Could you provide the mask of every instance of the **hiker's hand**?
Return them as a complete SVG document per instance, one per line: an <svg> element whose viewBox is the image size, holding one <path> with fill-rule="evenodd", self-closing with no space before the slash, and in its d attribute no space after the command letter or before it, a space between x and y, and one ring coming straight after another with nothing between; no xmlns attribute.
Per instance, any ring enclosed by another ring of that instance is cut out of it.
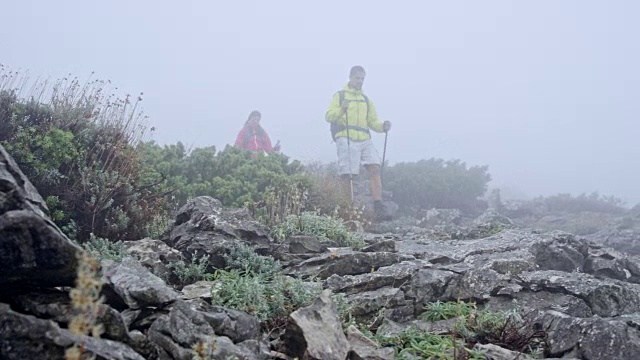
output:
<svg viewBox="0 0 640 360"><path fill-rule="evenodd" d="M391 122L389 121L385 121L383 124L383 130L384 132L388 132L390 130L391 126Z"/></svg>
<svg viewBox="0 0 640 360"><path fill-rule="evenodd" d="M348 110L350 101L345 99L345 100L342 101L341 105L341 109L345 112L349 111Z"/></svg>

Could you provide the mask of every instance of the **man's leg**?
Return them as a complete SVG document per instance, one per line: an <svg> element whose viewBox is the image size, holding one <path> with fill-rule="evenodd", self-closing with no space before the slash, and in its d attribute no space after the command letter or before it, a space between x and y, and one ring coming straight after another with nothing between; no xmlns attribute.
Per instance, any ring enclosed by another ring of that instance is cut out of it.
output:
<svg viewBox="0 0 640 360"><path fill-rule="evenodd" d="M343 196L344 196L351 201L354 200L351 198L355 179L359 172L359 152L357 147L353 144L348 144L346 138L337 138L336 142L338 158L338 170L340 186L340 190Z"/></svg>
<svg viewBox="0 0 640 360"><path fill-rule="evenodd" d="M363 150L363 161L365 164L370 180L370 188L374 204L374 210L375 216L377 221L390 220L386 215L385 217L384 207L382 203L382 189L380 159L371 141L368 141Z"/></svg>
<svg viewBox="0 0 640 360"><path fill-rule="evenodd" d="M370 179L370 188L374 203L377 202L381 202L382 198L382 187L380 169L380 165L376 164L368 164L366 166Z"/></svg>

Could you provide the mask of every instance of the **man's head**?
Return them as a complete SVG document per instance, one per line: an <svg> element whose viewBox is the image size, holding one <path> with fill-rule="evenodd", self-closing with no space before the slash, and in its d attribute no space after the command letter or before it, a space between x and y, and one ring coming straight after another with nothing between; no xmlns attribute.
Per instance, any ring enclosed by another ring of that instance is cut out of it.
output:
<svg viewBox="0 0 640 360"><path fill-rule="evenodd" d="M349 79L349 87L350 87L357 90L361 90L363 85L366 74L365 69L361 66L353 66L350 71Z"/></svg>

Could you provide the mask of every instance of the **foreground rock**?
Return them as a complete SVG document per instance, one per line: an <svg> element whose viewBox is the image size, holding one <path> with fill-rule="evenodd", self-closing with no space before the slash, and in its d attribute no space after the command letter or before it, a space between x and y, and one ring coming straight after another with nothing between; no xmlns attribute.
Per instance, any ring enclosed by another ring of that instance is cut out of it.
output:
<svg viewBox="0 0 640 360"><path fill-rule="evenodd" d="M149 338L159 346L175 360L192 360L196 354L193 347L200 347L206 349L205 353L213 359L236 358L240 360L267 359L268 350L265 345L256 340L248 340L235 344L230 338L223 336L216 336L214 329L203 312L197 310L193 305L183 301L177 301L168 315L162 315L154 322L149 331Z"/></svg>
<svg viewBox="0 0 640 360"><path fill-rule="evenodd" d="M144 358L128 346L120 342L86 336L78 336L65 329L61 329L54 321L39 319L33 316L20 314L11 310L7 304L0 304L0 344L0 358L21 360L30 359L63 359L65 350L75 344L82 344L86 352L106 359L127 360L143 360Z"/></svg>
<svg viewBox="0 0 640 360"><path fill-rule="evenodd" d="M77 263L76 255L79 248L71 242L67 238L44 214L48 211L44 201L10 156L5 151L0 145L0 275L0 288L12 286L64 286L73 285Z"/></svg>
<svg viewBox="0 0 640 360"><path fill-rule="evenodd" d="M300 358L312 360L342 360L346 359L350 347L342 328L336 306L330 298L330 292L325 289L313 305L297 310L290 315L290 321L284 336L286 345L290 354Z"/></svg>
<svg viewBox="0 0 640 360"><path fill-rule="evenodd" d="M127 253L138 260L141 264L150 270L153 274L170 283L177 283L178 280L167 265L173 263L180 261L184 261L184 258L179 251L168 246L163 242L159 240L155 240L146 238L138 241L126 241L123 243L127 248Z"/></svg>
<svg viewBox="0 0 640 360"><path fill-rule="evenodd" d="M136 260L131 258L125 258L122 262L105 267L104 273L107 280L106 286L112 288L114 291L130 309L137 309L149 306L160 306L178 299L179 293L167 286L163 280L153 274Z"/></svg>

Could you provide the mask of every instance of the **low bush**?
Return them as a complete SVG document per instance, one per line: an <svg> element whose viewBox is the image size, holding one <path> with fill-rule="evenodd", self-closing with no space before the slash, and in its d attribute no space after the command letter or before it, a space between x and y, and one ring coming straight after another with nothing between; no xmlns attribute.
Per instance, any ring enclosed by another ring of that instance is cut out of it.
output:
<svg viewBox="0 0 640 360"><path fill-rule="evenodd" d="M249 313L262 321L265 327L269 329L283 325L290 313L302 307L310 305L320 294L322 290L322 284L318 282L306 282L302 280L284 275L283 271L279 263L270 257L256 254L251 247L244 245L238 245L225 258L227 265L225 269L216 271L214 278L216 282L211 289L213 303ZM334 294L332 297L338 308L340 316L345 324L349 319L351 307L342 294Z"/></svg>
<svg viewBox="0 0 640 360"><path fill-rule="evenodd" d="M272 234L276 240L283 241L293 235L304 235L315 236L336 242L341 246L350 246L354 248L359 248L364 245L364 241L358 236L349 231L343 220L329 216L309 212L305 212L298 216L293 215L289 216L281 223L273 227Z"/></svg>
<svg viewBox="0 0 640 360"><path fill-rule="evenodd" d="M207 253L199 257L196 251L191 257L191 261L188 263L182 260L174 262L168 264L168 268L172 270L183 286L189 284L202 280L212 280L215 276L212 274L207 272L209 265L209 256Z"/></svg>
<svg viewBox="0 0 640 360"><path fill-rule="evenodd" d="M120 241L113 242L106 239L97 237L91 234L89 240L82 245L87 252L93 257L99 261L106 260L112 260L118 262L122 261L128 255L126 246Z"/></svg>
<svg viewBox="0 0 640 360"><path fill-rule="evenodd" d="M383 346L393 346L399 359L427 358L456 360L479 359L485 359L484 353L474 349L475 344L494 344L515 351L538 355L547 353L548 347L546 331L537 327L530 319L524 319L516 311L504 312L497 312L486 310L478 310L474 303L456 302L438 302L429 304L425 307L426 311L420 316L423 320L436 321L457 318L448 334L436 335L411 327L394 336L376 335L364 329L363 333L378 343Z"/></svg>
<svg viewBox="0 0 640 360"><path fill-rule="evenodd" d="M478 213L487 205L479 198L484 195L491 177L488 172L488 166L475 166L467 167L466 163L459 160L446 161L434 158L427 160L422 160L415 162L405 162L396 164L385 169L383 179L385 188L393 193L393 199L400 207L403 212L414 215L415 210L435 208L456 208L468 213Z"/></svg>
<svg viewBox="0 0 640 360"><path fill-rule="evenodd" d="M573 196L567 193L552 195L554 196L541 197L534 199L533 202L542 203L547 212L564 212L568 213L591 212L595 212L617 214L622 214L627 211L624 207L624 201L613 196L608 196L600 195L597 191L590 194L583 193L577 196Z"/></svg>
<svg viewBox="0 0 640 360"><path fill-rule="evenodd" d="M226 266L226 270L238 270L246 274L260 274L264 275L268 278L272 278L282 271L281 263L269 256L264 256L256 254L254 250L250 246L239 244L231 249L229 253L224 256Z"/></svg>

